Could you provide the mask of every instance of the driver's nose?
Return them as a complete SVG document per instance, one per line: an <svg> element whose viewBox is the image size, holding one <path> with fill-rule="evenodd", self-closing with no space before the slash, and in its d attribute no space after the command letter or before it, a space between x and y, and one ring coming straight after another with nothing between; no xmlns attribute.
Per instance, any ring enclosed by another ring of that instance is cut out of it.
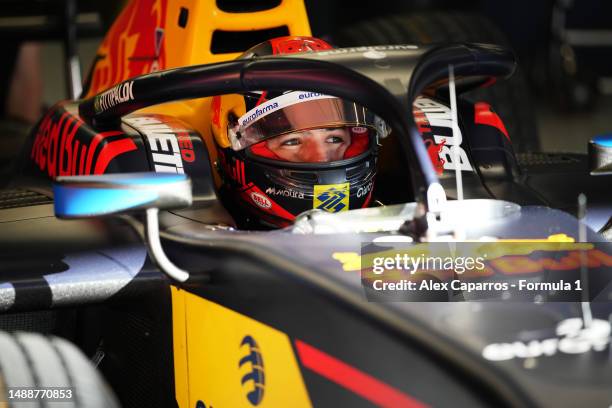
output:
<svg viewBox="0 0 612 408"><path fill-rule="evenodd" d="M318 162L324 162L328 161L328 149L325 143L317 140L317 138L309 138L310 140L304 144L301 150L301 161L313 163Z"/></svg>
<svg viewBox="0 0 612 408"><path fill-rule="evenodd" d="M317 130L311 131L310 130L304 141L302 148L300 150L300 160L303 162L309 162L313 163L320 162L328 162L330 152L329 145L325 141L325 134L321 134Z"/></svg>

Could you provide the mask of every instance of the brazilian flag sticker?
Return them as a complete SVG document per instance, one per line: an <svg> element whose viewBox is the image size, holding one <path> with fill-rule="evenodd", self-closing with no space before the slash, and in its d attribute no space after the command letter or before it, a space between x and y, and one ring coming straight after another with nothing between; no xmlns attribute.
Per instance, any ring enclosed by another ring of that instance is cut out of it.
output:
<svg viewBox="0 0 612 408"><path fill-rule="evenodd" d="M314 186L314 193L313 208L317 209L321 209L328 212L335 213L342 211L346 211L349 209L350 183L343 183L341 184L317 185Z"/></svg>

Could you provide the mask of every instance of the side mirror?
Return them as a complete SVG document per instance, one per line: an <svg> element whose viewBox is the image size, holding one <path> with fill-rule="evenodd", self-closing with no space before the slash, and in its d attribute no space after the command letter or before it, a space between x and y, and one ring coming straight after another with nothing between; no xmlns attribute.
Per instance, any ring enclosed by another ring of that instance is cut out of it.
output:
<svg viewBox="0 0 612 408"><path fill-rule="evenodd" d="M159 221L158 216L159 210L187 207L192 203L191 181L186 175L148 172L149 173L133 173L58 177L53 187L55 215L59 218L67 219L88 218L121 214L144 210L146 214L145 231L147 245L151 257L165 274L178 281L183 282L188 279L189 273L179 268L168 259L162 248L159 233Z"/></svg>

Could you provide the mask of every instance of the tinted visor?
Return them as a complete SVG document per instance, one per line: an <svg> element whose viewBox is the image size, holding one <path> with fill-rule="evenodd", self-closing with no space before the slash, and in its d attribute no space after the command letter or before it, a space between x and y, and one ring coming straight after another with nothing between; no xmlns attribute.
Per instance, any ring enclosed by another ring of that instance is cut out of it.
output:
<svg viewBox="0 0 612 408"><path fill-rule="evenodd" d="M230 142L234 150L241 150L268 139L287 134L300 132L304 134L308 131L323 129L336 129L350 127L363 127L371 129L377 132L379 136L386 135L387 130L383 121L367 109L355 103L319 93L294 91L270 100L257 106L238 119L228 130Z"/></svg>
<svg viewBox="0 0 612 408"><path fill-rule="evenodd" d="M370 150L373 139L371 135L373 131L365 127L344 126L336 128L322 128L299 131L285 134L266 139L247 148L253 155L273 160L300 163L328 163L347 159L358 156Z"/></svg>

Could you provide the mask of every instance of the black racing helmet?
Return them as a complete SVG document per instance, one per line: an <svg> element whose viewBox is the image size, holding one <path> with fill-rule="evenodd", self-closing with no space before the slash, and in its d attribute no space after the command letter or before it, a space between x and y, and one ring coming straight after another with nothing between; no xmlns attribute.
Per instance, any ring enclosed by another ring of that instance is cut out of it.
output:
<svg viewBox="0 0 612 408"><path fill-rule="evenodd" d="M291 224L297 215L307 210L316 209L331 212L367 207L371 200L376 170L378 139L388 132L383 121L367 109L353 102L321 93L291 90L280 94L265 91L214 97L212 107L212 126L218 152L218 168L223 180L222 197L237 220L249 220L248 226L282 227ZM240 58L255 58L259 56L299 52L313 52L332 48L325 41L311 37L283 37L264 42L246 51Z"/></svg>

